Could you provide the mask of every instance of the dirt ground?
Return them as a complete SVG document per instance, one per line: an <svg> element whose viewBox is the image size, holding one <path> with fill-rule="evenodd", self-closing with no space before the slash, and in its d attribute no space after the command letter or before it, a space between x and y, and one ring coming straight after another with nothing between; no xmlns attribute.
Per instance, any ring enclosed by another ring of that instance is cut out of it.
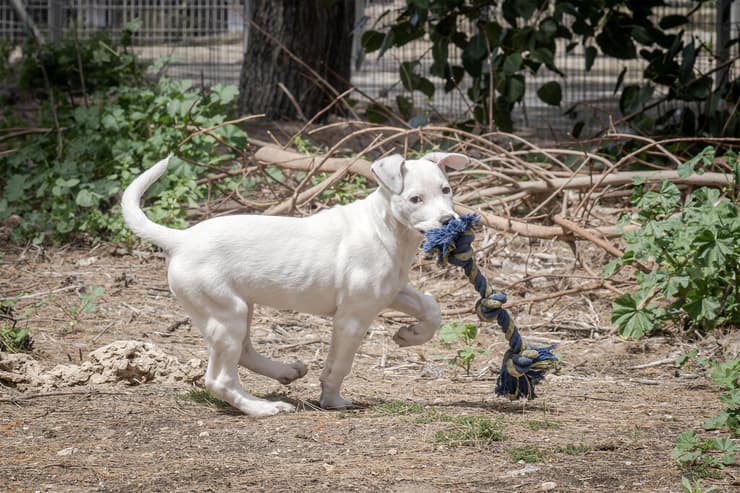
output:
<svg viewBox="0 0 740 493"><path fill-rule="evenodd" d="M244 387L261 395L295 402L298 412L255 420L218 405L199 402L192 383L133 383L36 386L0 379L0 491L352 491L439 492L447 491L680 492L681 471L669 456L677 435L720 411L717 389L696 369L675 367L667 361L694 346L669 336L641 341L621 341L608 319L613 292L602 288L548 299L547 294L593 283L598 278L576 265L572 251L563 243L535 242L488 233L481 263L495 286L506 286L510 301L537 296L546 299L511 309L525 336L538 343L557 342L560 368L538 387L538 400L511 402L494 394L496 375L505 344L497 327L485 325L478 339L479 349L491 351L476 358L470 376L446 363L456 350L435 340L423 346L401 349L390 340L405 320L379 316L364 341L344 391L358 406L350 411L324 411L317 407L320 371L328 349L329 323L322 318L259 307L252 332L256 347L266 355L286 361L300 359L309 366L308 376L288 386L242 371ZM152 343L161 351L182 361L207 359L198 329L191 327L167 287L163 256L106 244L86 249L1 246L0 300L20 295L12 314L34 337L33 357L45 369L88 361L90 352L115 341L132 340ZM447 320L475 321L468 309L474 307L474 294L458 270L437 267L422 257L411 273L414 284L438 296ZM454 435L464 429L465 417L490 424L500 433L474 438ZM732 468L720 480L704 480L722 491L738 491L737 468ZM603 255L579 243L579 252L591 267L601 265ZM88 314L82 298L103 286L103 297L89 300ZM705 340L701 346L709 352L722 350L717 341Z"/></svg>

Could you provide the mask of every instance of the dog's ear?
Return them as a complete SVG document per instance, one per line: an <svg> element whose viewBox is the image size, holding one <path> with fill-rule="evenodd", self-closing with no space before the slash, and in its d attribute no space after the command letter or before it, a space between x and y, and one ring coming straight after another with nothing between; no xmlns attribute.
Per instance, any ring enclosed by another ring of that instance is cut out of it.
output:
<svg viewBox="0 0 740 493"><path fill-rule="evenodd" d="M380 184L395 194L399 194L403 191L404 177L406 170L404 163L404 158L398 154L394 154L377 161L372 164L371 169Z"/></svg>
<svg viewBox="0 0 740 493"><path fill-rule="evenodd" d="M433 152L424 156L423 159L436 163L444 172L446 168L450 168L454 170L462 170L469 164L470 160L468 157L462 154L455 153Z"/></svg>

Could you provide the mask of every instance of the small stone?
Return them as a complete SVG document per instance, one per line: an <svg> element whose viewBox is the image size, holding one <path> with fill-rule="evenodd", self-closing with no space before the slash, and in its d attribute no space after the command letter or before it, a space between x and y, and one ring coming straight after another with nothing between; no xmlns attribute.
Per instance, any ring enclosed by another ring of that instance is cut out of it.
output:
<svg viewBox="0 0 740 493"><path fill-rule="evenodd" d="M210 436L209 432L207 431L202 431L204 432L199 433L199 437L201 437L201 438Z"/></svg>
<svg viewBox="0 0 740 493"><path fill-rule="evenodd" d="M79 452L79 449L74 447L69 447L61 450L57 452L58 457L59 456L68 456L73 455Z"/></svg>
<svg viewBox="0 0 740 493"><path fill-rule="evenodd" d="M557 486L558 485L554 482L543 482L541 485L540 489L543 491L549 491L554 490Z"/></svg>
<svg viewBox="0 0 740 493"><path fill-rule="evenodd" d="M396 455L397 453L397 449L393 448L392 448L388 450L388 455Z"/></svg>

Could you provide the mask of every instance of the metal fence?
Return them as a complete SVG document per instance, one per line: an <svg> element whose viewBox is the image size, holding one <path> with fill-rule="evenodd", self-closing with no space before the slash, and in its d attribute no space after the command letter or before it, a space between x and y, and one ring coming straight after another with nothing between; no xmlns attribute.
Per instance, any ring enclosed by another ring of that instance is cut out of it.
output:
<svg viewBox="0 0 740 493"><path fill-rule="evenodd" d="M200 84L238 83L248 25L245 20L250 0L27 0L0 0L0 39L20 44L34 28L39 35L52 42L72 33L83 39L101 30L108 30L115 38L129 22L139 18L141 25L134 39L135 49L144 60L150 61L164 56L169 57L168 74L173 77L191 79ZM627 66L626 82L639 81L644 64L641 60L619 61L599 56L590 71L585 72L585 58L580 45L567 54L563 43L558 48L555 64L567 74L565 79L544 69L534 76L528 76L524 102L514 114L516 126L558 137L573 124L563 114L563 109L576 102L581 103L582 111L591 112L595 119L592 126L605 122L617 106L613 90L618 74ZM398 72L399 62L421 58L422 71L432 62L427 54L430 42L422 39L401 48L389 50L380 60L374 53L363 57L355 48L352 83L375 100L392 105L396 95L404 93ZM413 95L416 104L432 115L459 118L469 111L465 85L450 93L444 93L442 80L436 80L435 97L429 100L418 94ZM685 34L710 47L714 46L716 29L715 8L710 1L694 17ZM403 6L403 0L356 0L358 25L370 28L385 10ZM563 89L563 105L559 108L548 107L537 98L535 89L548 80L559 80ZM659 14L686 12L693 2L689 0L675 0ZM704 52L696 67L703 71L710 69L715 61ZM737 29L740 1L735 1L733 30Z"/></svg>

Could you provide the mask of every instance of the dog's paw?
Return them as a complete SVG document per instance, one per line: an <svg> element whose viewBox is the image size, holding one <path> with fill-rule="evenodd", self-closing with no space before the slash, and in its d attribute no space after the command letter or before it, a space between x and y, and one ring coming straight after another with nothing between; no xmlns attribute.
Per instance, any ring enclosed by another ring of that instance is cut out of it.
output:
<svg viewBox="0 0 740 493"><path fill-rule="evenodd" d="M434 331L421 331L419 325L415 325L413 326L405 326L398 330L394 335L392 339L399 347L405 347L422 344L430 340L434 336Z"/></svg>
<svg viewBox="0 0 740 493"><path fill-rule="evenodd" d="M294 412L296 409L294 405L280 401L262 401L259 406L252 406L247 410L242 410L247 414L253 417L266 417L275 415L284 412Z"/></svg>
<svg viewBox="0 0 740 493"><path fill-rule="evenodd" d="M331 410L345 410L352 407L352 401L345 399L338 395L331 398L322 395L320 399L320 405L322 409Z"/></svg>
<svg viewBox="0 0 740 493"><path fill-rule="evenodd" d="M285 385L289 384L297 379L304 377L307 373L308 369L304 363L300 361L297 361L289 365L287 365L288 371L278 379L279 382Z"/></svg>

